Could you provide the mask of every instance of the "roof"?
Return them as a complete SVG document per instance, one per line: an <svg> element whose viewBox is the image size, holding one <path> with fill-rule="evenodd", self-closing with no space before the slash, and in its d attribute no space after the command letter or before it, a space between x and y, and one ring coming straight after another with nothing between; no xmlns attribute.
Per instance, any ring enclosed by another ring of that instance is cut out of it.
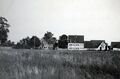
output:
<svg viewBox="0 0 120 79"><path fill-rule="evenodd" d="M106 42L103 40L92 40L90 41L85 41L84 43L84 47L87 48L98 48L102 42Z"/></svg>
<svg viewBox="0 0 120 79"><path fill-rule="evenodd" d="M111 42L111 46L114 48L120 48L120 42Z"/></svg>
<svg viewBox="0 0 120 79"><path fill-rule="evenodd" d="M84 48L91 48L92 46L92 45L91 41L84 41Z"/></svg>
<svg viewBox="0 0 120 79"><path fill-rule="evenodd" d="M84 35L68 35L68 39L69 43L84 43Z"/></svg>

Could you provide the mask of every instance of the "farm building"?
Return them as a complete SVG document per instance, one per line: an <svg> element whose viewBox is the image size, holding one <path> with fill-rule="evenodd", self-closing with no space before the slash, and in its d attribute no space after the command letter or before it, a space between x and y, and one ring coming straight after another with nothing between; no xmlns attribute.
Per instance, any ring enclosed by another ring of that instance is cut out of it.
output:
<svg viewBox="0 0 120 79"><path fill-rule="evenodd" d="M68 38L68 50L80 50L84 49L84 36L82 35L69 35Z"/></svg>
<svg viewBox="0 0 120 79"><path fill-rule="evenodd" d="M120 52L120 42L111 42L111 46L113 49L114 50L119 50Z"/></svg>
<svg viewBox="0 0 120 79"><path fill-rule="evenodd" d="M92 40L90 41L85 41L84 44L84 49L87 50L107 50L108 48L107 42L106 44L104 40Z"/></svg>

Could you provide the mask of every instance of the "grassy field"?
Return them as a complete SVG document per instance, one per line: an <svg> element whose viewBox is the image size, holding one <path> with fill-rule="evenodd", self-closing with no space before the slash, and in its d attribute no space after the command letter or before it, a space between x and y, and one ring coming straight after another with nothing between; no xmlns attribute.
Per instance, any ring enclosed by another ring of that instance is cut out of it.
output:
<svg viewBox="0 0 120 79"><path fill-rule="evenodd" d="M51 50L47 51L43 50L34 50L16 49L10 49L8 50L0 50L0 79L120 79L120 52L110 51L77 51L59 50Z"/></svg>

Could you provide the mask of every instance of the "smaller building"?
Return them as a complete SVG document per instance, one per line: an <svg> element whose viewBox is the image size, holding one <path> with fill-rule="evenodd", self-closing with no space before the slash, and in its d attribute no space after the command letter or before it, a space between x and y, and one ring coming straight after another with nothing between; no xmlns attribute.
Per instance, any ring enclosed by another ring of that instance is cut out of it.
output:
<svg viewBox="0 0 120 79"><path fill-rule="evenodd" d="M107 42L106 44L104 40L92 40L90 41L86 41L84 42L84 46L85 50L108 50L108 47Z"/></svg>
<svg viewBox="0 0 120 79"><path fill-rule="evenodd" d="M120 51L120 42L111 42L111 46L113 50Z"/></svg>

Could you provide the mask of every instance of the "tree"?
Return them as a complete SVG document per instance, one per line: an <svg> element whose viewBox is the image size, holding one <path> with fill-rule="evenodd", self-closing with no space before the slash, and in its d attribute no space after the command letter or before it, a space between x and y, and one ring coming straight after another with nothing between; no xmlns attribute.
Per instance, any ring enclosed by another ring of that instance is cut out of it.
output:
<svg viewBox="0 0 120 79"><path fill-rule="evenodd" d="M15 45L13 41L9 40L5 42L4 45L4 46L8 46L13 47Z"/></svg>
<svg viewBox="0 0 120 79"><path fill-rule="evenodd" d="M32 36L32 37L29 41L29 46L32 48L36 48L40 46L41 44L41 42L37 36Z"/></svg>
<svg viewBox="0 0 120 79"><path fill-rule="evenodd" d="M67 48L68 44L68 42L67 37L68 39L67 35L63 34L62 37L61 35L58 41L58 47L61 48Z"/></svg>
<svg viewBox="0 0 120 79"><path fill-rule="evenodd" d="M13 48L17 48L18 49L22 48L26 49L30 49L29 43L30 39L31 38L28 37L24 38L17 43Z"/></svg>
<svg viewBox="0 0 120 79"><path fill-rule="evenodd" d="M45 33L43 38L46 40L50 39L51 37L52 39L53 34L52 33L47 31L47 33Z"/></svg>
<svg viewBox="0 0 120 79"><path fill-rule="evenodd" d="M67 40L68 36L67 38L67 35L63 34L62 37L61 35L59 39L62 40Z"/></svg>
<svg viewBox="0 0 120 79"><path fill-rule="evenodd" d="M4 17L0 17L0 44L2 45L7 41L9 29L7 29L11 26L7 23L9 21L5 18Z"/></svg>
<svg viewBox="0 0 120 79"><path fill-rule="evenodd" d="M57 39L54 37L53 38L53 34L51 32L47 32L46 34L45 32L43 39L49 44L54 44L55 43Z"/></svg>
<svg viewBox="0 0 120 79"><path fill-rule="evenodd" d="M29 45L30 37L25 37L27 38L22 38L24 39L20 40L20 44L22 45L22 48L26 48L29 49L31 47Z"/></svg>
<svg viewBox="0 0 120 79"><path fill-rule="evenodd" d="M32 36L32 38L31 38L28 37L24 38L17 43L14 47L14 48L21 49L19 48L25 49L36 48L40 46L41 44L41 42L37 36Z"/></svg>

